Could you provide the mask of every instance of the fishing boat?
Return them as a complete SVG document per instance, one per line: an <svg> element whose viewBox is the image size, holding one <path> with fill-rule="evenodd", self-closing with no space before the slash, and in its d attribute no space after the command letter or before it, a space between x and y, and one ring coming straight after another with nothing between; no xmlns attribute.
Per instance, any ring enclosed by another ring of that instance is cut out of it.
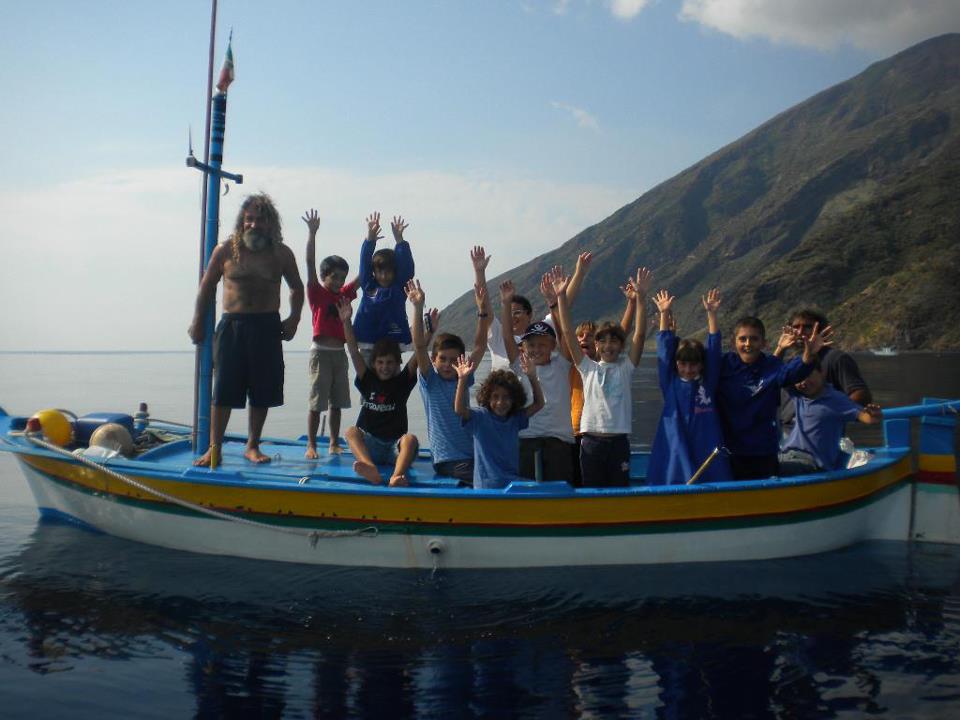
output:
<svg viewBox="0 0 960 720"><path fill-rule="evenodd" d="M518 481L498 490L475 490L434 474L428 451L422 451L411 472L409 488L375 487L352 473L352 456L323 452L320 461L304 460L305 440L268 439L262 444L274 462L254 466L243 457L245 437L229 434L218 469L194 467L190 429L116 414L94 414L72 420L72 440L64 448L49 440L30 418L0 413L0 449L15 454L42 514L123 538L186 551L298 563L399 568L514 568L661 564L784 558L834 550L868 540L888 540L960 543L960 511L954 442L958 401L933 401L886 411L883 446L868 450L869 461L856 468L790 478L671 486L645 486L647 454L633 454L630 487L610 489L575 488L565 482ZM138 446L130 457L81 440L101 425L133 424ZM920 419L919 443L911 445L911 419Z"/></svg>
<svg viewBox="0 0 960 720"><path fill-rule="evenodd" d="M873 355L883 357L890 357L898 355L898 351L892 346L881 346L881 347L874 349L871 351Z"/></svg>
<svg viewBox="0 0 960 720"><path fill-rule="evenodd" d="M190 428L149 419L145 408L135 414L99 413L72 418L57 409L17 417L0 410L0 450L16 455L42 514L122 538L184 551L311 564L395 568L481 568L588 567L744 560L798 556L833 550L871 539L960 543L960 517L954 448L954 422L960 401L936 401L885 411L885 444L866 452L867 462L856 468L795 478L658 487L645 485L648 455L633 454L630 487L607 489L576 488L566 482L514 481L501 490L461 488L454 479L434 475L429 451L422 451L409 474L409 488L375 487L353 473L351 456L323 453L321 461L304 459L305 440L266 439L261 446L273 457L269 464L252 465L242 455L246 438L228 434L213 468L193 466L194 459L208 448L214 307L205 316L205 341L198 351L194 422ZM201 242L203 271L217 242L221 179L244 180L222 169L227 87L233 78L230 47L212 102L203 162L190 153L186 164L206 174L206 209ZM912 445L910 419L921 418L919 445Z"/></svg>

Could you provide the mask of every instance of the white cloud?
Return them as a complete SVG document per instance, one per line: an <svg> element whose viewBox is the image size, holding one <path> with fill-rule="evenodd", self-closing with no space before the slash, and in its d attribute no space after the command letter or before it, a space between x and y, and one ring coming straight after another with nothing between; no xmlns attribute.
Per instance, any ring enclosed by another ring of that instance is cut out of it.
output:
<svg viewBox="0 0 960 720"><path fill-rule="evenodd" d="M609 5L611 13L619 19L625 20L629 20L637 16L650 2L650 0L609 0Z"/></svg>
<svg viewBox="0 0 960 720"><path fill-rule="evenodd" d="M0 245L3 262L0 302L7 310L0 317L0 349L189 349L187 329L196 292L199 215L199 174L182 169L142 168L113 175L82 178L55 186L0 192L0 214L6 219ZM387 217L400 213L411 223L407 233L430 306L442 307L473 286L468 250L482 244L492 256L491 277L556 247L635 197L634 190L513 178L482 177L436 172L366 175L328 168L243 168L248 185L234 187L221 201L221 240L225 238L246 193L267 190L277 202L284 225L284 236L302 266L306 229L300 218L305 209L315 207L322 215L317 254L343 254L355 271L366 214L375 209ZM302 350L309 344L308 316L305 311L293 347Z"/></svg>
<svg viewBox="0 0 960 720"><path fill-rule="evenodd" d="M929 37L960 30L960 3L955 0L684 0L679 15L681 20L694 22L741 39L760 37L776 42L826 49L846 44L874 52L889 53L900 50Z"/></svg>
<svg viewBox="0 0 960 720"><path fill-rule="evenodd" d="M556 101L551 101L551 106L556 109L567 113L573 117L579 127L590 129L595 131L599 131L599 123L596 117L584 109L564 103Z"/></svg>

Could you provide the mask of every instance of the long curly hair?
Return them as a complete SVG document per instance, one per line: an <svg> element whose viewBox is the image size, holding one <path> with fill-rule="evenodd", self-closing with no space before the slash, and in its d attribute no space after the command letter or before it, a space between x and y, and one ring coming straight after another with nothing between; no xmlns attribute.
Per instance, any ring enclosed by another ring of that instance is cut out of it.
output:
<svg viewBox="0 0 960 720"><path fill-rule="evenodd" d="M283 243L280 217L270 196L265 193L249 195L241 205L236 218L233 232L230 237L231 247L234 261L239 262L240 254L240 246L242 242L244 231L244 224L243 219L246 212L255 212L263 221L262 233L270 239L272 247L276 248Z"/></svg>
<svg viewBox="0 0 960 720"><path fill-rule="evenodd" d="M491 371L477 393L477 401L479 405L490 410L490 399L494 388L499 387L506 389L510 395L513 403L510 414L512 415L523 410L527 400L525 391L518 377L512 371L499 369Z"/></svg>

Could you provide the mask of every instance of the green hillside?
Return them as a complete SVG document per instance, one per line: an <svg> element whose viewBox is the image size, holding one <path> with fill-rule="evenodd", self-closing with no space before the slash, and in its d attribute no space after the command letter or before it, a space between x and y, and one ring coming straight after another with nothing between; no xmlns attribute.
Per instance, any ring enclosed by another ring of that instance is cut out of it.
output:
<svg viewBox="0 0 960 720"><path fill-rule="evenodd" d="M587 249L595 254L587 288L576 305L576 318L618 317L623 303L618 288L631 268L646 264L656 272L656 284L678 295L677 312L682 334L697 332L704 324L698 297L714 284L724 290L723 328L742 314L757 314L773 329L781 325L792 307L818 305L839 327L842 347L851 349L895 344L899 349L960 350L960 199L960 34L933 38L872 66L854 78L811 97L648 192L556 249L506 272L519 288L533 291L542 272L558 262L571 270L579 253ZM470 298L463 296L444 311L443 326L468 334L474 320Z"/></svg>

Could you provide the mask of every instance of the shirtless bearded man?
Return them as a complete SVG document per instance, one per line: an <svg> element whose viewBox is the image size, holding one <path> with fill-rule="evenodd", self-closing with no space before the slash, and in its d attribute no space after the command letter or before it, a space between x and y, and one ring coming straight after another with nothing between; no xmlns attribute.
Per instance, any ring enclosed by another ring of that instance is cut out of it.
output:
<svg viewBox="0 0 960 720"><path fill-rule="evenodd" d="M282 406L284 369L281 340L291 340L296 332L304 299L304 290L293 252L282 243L279 216L270 198L264 194L249 196L241 206L233 232L229 239L215 248L200 284L193 321L188 331L193 343L200 344L204 339L203 315L214 297L218 283L223 278L223 313L214 337L214 385L211 411L210 446L220 449L232 408L244 408L249 394L249 435L244 457L255 463L269 462L269 458L258 447L269 407ZM281 276L290 289L290 315L282 322L279 317ZM209 466L211 454L209 450L193 464Z"/></svg>

